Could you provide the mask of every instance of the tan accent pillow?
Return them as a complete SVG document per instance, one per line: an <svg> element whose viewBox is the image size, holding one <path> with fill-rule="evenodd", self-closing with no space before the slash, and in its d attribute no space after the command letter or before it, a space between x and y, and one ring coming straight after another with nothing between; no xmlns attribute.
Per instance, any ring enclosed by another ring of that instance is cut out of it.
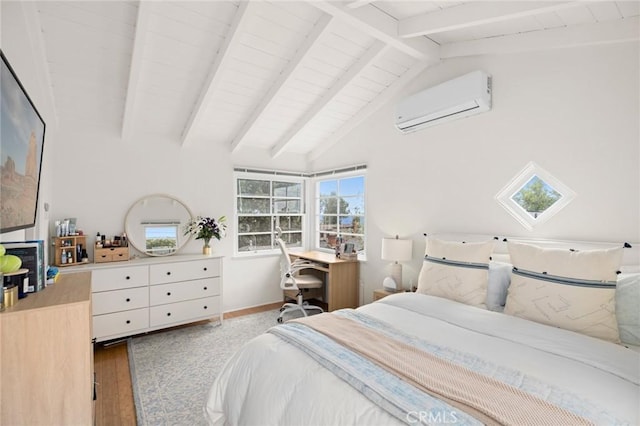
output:
<svg viewBox="0 0 640 426"><path fill-rule="evenodd" d="M576 251L564 249L547 249L527 244L508 242L508 249L514 269L512 275L504 313L569 330L617 343L620 342L615 312L615 297L617 273L621 265L623 248Z"/></svg>
<svg viewBox="0 0 640 426"><path fill-rule="evenodd" d="M444 241L431 238L427 238L426 256L419 276L417 292L446 298L470 305L486 308L486 302L489 262L495 241L475 243L467 243Z"/></svg>

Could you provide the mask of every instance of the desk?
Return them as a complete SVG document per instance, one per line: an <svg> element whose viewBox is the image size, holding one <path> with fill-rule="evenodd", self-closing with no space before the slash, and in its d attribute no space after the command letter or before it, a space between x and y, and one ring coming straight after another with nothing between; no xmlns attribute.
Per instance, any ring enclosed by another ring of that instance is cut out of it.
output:
<svg viewBox="0 0 640 426"><path fill-rule="evenodd" d="M333 253L329 253L317 251L310 251L301 253L290 253L292 260L300 258L309 260L319 265L315 269L326 273L326 297L325 301L328 306L328 311L331 311L343 308L354 308L358 307L359 301L358 293L359 279L359 262L356 260L347 260L336 258Z"/></svg>

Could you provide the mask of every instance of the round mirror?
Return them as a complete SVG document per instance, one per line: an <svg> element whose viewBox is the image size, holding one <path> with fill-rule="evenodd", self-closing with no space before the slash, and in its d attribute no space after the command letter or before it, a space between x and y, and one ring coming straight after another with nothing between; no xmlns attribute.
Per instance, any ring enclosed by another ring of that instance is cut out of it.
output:
<svg viewBox="0 0 640 426"><path fill-rule="evenodd" d="M125 218L125 230L130 243L137 250L150 256L166 256L174 254L184 246L190 239L191 235L184 235L184 225L193 217L192 213L186 205L174 197L163 194L153 194L140 199L131 206Z"/></svg>

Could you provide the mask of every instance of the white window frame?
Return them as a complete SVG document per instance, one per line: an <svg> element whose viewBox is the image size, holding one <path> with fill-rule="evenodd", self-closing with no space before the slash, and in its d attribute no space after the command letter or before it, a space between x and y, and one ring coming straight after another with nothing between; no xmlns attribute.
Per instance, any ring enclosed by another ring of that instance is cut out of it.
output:
<svg viewBox="0 0 640 426"><path fill-rule="evenodd" d="M313 205L314 207L311 221L313 225L311 231L313 234L312 242L313 240L314 250L326 252L331 252L334 250L321 247L319 241L320 230L319 217L319 205L320 197L318 193L319 184L324 181L339 180L362 176L364 180L363 197L364 195L364 215L363 213L364 222L363 233L358 235L362 235L364 243L364 247L362 251L358 253L358 260L362 261L366 261L367 233L368 222L367 217L367 184L366 167L352 172L340 172L329 174L318 174L311 180L313 191Z"/></svg>
<svg viewBox="0 0 640 426"><path fill-rule="evenodd" d="M564 208L576 197L576 193L549 172L533 162L529 162L495 197L496 201L513 217L523 226L528 230L532 231L535 227L544 223ZM536 217L533 216L520 206L513 198L534 176L536 176L550 186L561 195L561 198Z"/></svg>
<svg viewBox="0 0 640 426"><path fill-rule="evenodd" d="M301 243L301 248L295 247L291 247L291 251L303 249L307 244L307 226L306 199L307 187L306 183L307 179L303 176L290 176L286 174L272 173L265 173L246 171L234 171L234 224L235 228L234 237L234 256L243 257L251 257L268 255L281 254L279 249L276 245L267 250L239 251L239 237L246 234L240 232L239 225L239 218L242 216L251 216L246 214L240 214L238 211L238 180L242 179L266 181L270 182L270 189L273 182L289 182L301 184L301 189L302 193L300 198L301 206L301 232L302 236ZM274 197L271 190L269 197L270 203L271 230L272 240L275 233L275 218L284 215L273 213L273 202L274 198L282 199L282 197ZM285 216L293 216L289 214ZM298 197L293 198L298 199Z"/></svg>

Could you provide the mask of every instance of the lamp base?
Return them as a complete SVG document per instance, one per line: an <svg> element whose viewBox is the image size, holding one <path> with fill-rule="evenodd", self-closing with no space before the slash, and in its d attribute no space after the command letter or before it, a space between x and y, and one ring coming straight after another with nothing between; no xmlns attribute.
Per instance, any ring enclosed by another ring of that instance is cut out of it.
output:
<svg viewBox="0 0 640 426"><path fill-rule="evenodd" d="M391 278L395 281L397 288L396 292L397 291L403 291L402 272L402 265L396 262L392 265Z"/></svg>
<svg viewBox="0 0 640 426"><path fill-rule="evenodd" d="M392 292L396 292L398 291L397 284L393 278L391 277L386 277L383 282L383 288L387 291Z"/></svg>

